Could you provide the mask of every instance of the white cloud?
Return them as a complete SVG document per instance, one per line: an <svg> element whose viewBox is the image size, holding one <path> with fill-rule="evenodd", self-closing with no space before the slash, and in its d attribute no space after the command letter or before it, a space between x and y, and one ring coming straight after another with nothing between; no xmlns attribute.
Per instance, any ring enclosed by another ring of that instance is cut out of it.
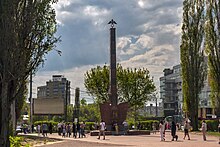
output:
<svg viewBox="0 0 220 147"><path fill-rule="evenodd" d="M92 17L96 17L106 15L110 12L106 9L102 9L96 6L86 6L83 11L85 15L92 16Z"/></svg>
<svg viewBox="0 0 220 147"><path fill-rule="evenodd" d="M60 0L54 7L57 13L57 20L60 24L57 35L61 36L62 42L59 43L57 49L61 50L63 54L59 57L53 53L47 54L47 60L44 68L35 76L35 85L39 86L44 85L47 80L51 79L53 74L61 74L66 76L71 82L71 87L79 87L84 90L83 79L85 71L97 65L102 65L105 63L109 64L109 26L107 23L113 18L117 23L116 27L117 39L117 58L124 67L145 67L149 69L152 76L153 76L158 86L159 76L163 75L163 69L179 63L179 49L181 30L182 8L182 0L119 0L121 1L111 0L106 1L100 0L93 1L69 0Z"/></svg>
<svg viewBox="0 0 220 147"><path fill-rule="evenodd" d="M139 51L148 49L152 47L153 43L153 39L151 37L144 34L143 34L139 36L122 37L121 36L118 40L117 50L119 55L120 58L120 56L133 55L138 54ZM132 43L132 40L136 40L134 41Z"/></svg>

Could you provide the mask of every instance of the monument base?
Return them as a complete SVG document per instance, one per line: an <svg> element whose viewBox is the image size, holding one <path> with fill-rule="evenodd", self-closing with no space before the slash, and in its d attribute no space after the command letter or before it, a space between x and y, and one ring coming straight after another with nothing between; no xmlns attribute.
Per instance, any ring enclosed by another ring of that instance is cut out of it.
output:
<svg viewBox="0 0 220 147"><path fill-rule="evenodd" d="M120 131L120 126L121 126L124 120L126 120L127 113L128 109L128 103L121 103L116 106L117 107L116 109L118 110L117 115L117 120L114 120L113 113L112 115L113 106L108 102L105 103L100 105L101 119L105 121L107 130L110 131L114 130L112 129L114 125L114 123L117 123L118 127L119 125L119 129Z"/></svg>

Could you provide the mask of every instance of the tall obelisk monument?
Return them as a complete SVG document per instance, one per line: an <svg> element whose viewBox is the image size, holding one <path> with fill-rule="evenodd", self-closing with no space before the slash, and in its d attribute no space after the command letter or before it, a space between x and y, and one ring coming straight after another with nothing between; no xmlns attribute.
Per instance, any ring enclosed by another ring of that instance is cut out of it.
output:
<svg viewBox="0 0 220 147"><path fill-rule="evenodd" d="M118 23L116 23L113 19L107 24L109 24L111 25L110 32L110 77L109 75L110 79L109 94L109 98L112 106L112 121L113 121L117 122L118 116L117 107L118 101L117 94L117 90L116 73L116 28L113 26Z"/></svg>
<svg viewBox="0 0 220 147"><path fill-rule="evenodd" d="M116 28L113 26L118 23L116 23L113 19L107 24L110 24L111 25L110 30L110 73L109 78L110 82L109 87L109 101L101 104L100 105L101 119L105 121L106 122L106 126L108 131L113 131L112 129L112 125L116 122L119 126L120 127L123 121L126 120L127 113L128 109L128 103L126 102L118 104L117 88L116 69L117 64L116 59Z"/></svg>

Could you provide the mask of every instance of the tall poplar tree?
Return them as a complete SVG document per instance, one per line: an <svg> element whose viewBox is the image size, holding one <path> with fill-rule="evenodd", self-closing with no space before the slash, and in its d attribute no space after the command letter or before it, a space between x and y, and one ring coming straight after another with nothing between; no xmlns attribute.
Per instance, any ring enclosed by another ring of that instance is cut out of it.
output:
<svg viewBox="0 0 220 147"><path fill-rule="evenodd" d="M0 147L10 147L9 136L9 129L10 107L12 103L24 89L24 86L28 77L30 73L34 73L39 65L44 61L44 55L54 48L56 43L59 39L54 36L54 34L56 31L56 27L55 10L51 6L56 0L0 0Z"/></svg>
<svg viewBox="0 0 220 147"><path fill-rule="evenodd" d="M209 75L209 80L211 88L211 93L212 103L214 107L215 107L217 111L216 112L217 116L220 116L220 0L211 0L207 1L206 21L206 27L205 31L206 35L206 52L208 55Z"/></svg>
<svg viewBox="0 0 220 147"><path fill-rule="evenodd" d="M184 109L188 116L191 120L193 128L193 130L198 130L198 114L199 94L203 85L203 83L206 76L206 64L204 61L204 52L203 48L204 36L204 0L184 0L183 5L183 17L182 34L180 50L181 50L181 56L182 78L182 87L184 103Z"/></svg>

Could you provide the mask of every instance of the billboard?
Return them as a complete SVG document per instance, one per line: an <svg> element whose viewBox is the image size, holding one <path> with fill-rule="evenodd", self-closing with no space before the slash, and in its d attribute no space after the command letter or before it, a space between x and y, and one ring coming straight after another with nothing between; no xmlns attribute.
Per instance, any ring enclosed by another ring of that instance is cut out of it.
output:
<svg viewBox="0 0 220 147"><path fill-rule="evenodd" d="M36 115L63 115L64 113L64 99L58 98L36 98L38 99L33 99L33 114Z"/></svg>

